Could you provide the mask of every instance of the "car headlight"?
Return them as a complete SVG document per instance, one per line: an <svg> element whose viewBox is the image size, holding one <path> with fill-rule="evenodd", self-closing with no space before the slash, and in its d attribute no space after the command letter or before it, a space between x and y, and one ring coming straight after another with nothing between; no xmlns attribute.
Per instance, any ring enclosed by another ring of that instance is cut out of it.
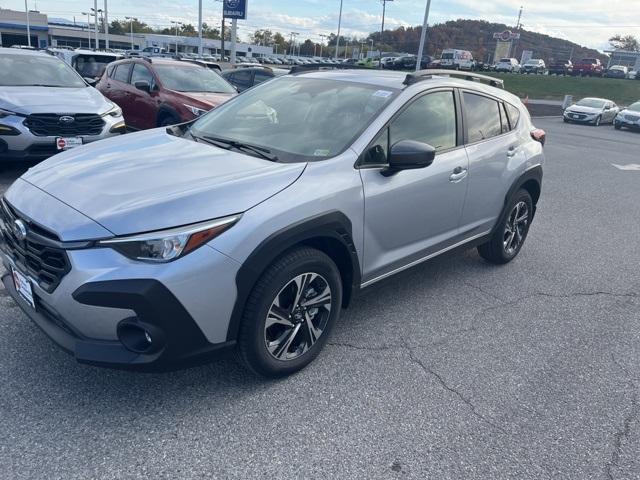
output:
<svg viewBox="0 0 640 480"><path fill-rule="evenodd" d="M208 110L205 110L191 105L185 104L183 104L191 113L197 117L198 117L207 113L208 113Z"/></svg>
<svg viewBox="0 0 640 480"><path fill-rule="evenodd" d="M107 115L111 116L116 117L122 116L122 110L119 106L115 104L110 104L113 106L107 112L102 115L105 116Z"/></svg>
<svg viewBox="0 0 640 480"><path fill-rule="evenodd" d="M233 226L242 216L238 214L198 224L173 229L99 241L98 246L112 248L130 259L153 263L167 263L182 257L195 250L221 234Z"/></svg>
<svg viewBox="0 0 640 480"><path fill-rule="evenodd" d="M8 116L17 115L15 112L8 110L0 108L0 118L4 118Z"/></svg>

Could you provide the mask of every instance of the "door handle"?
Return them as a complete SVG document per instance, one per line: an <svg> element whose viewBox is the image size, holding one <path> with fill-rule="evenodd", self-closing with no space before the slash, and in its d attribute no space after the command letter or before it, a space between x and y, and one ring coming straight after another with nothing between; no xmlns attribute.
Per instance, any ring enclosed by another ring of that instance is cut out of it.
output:
<svg viewBox="0 0 640 480"><path fill-rule="evenodd" d="M510 158L515 156L517 152L517 148L515 147L510 147L508 151L507 152L507 157L509 157Z"/></svg>
<svg viewBox="0 0 640 480"><path fill-rule="evenodd" d="M456 167L453 171L449 178L450 182L455 183L456 183L462 180L467 176L468 172L468 170L464 168L460 167Z"/></svg>

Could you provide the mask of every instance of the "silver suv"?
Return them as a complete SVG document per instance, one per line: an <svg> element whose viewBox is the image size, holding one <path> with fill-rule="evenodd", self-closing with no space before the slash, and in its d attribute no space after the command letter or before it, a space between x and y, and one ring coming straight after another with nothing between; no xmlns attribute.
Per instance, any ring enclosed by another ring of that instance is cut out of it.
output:
<svg viewBox="0 0 640 480"><path fill-rule="evenodd" d="M452 249L478 247L481 257L500 265L516 258L527 236L541 191L544 132L534 129L526 109L515 96L483 83L456 79L453 72L426 71L408 75L397 72L345 70L306 73L278 78L250 90L191 123L132 134L60 154L29 171L11 186L1 204L2 259L8 272L2 281L18 304L51 338L83 363L123 368L166 369L199 363L224 350L236 347L249 369L266 376L287 375L302 368L318 355L339 315L357 291Z"/></svg>
<svg viewBox="0 0 640 480"><path fill-rule="evenodd" d="M16 49L0 48L0 162L20 160L39 160L73 147L123 133L125 132L125 122L120 109L87 83L79 74L61 60L43 52Z"/></svg>

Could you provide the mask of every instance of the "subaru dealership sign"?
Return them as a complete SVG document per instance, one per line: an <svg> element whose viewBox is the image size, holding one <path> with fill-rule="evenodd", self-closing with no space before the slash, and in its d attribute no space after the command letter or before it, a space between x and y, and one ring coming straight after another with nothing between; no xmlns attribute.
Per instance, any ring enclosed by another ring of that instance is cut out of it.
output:
<svg viewBox="0 0 640 480"><path fill-rule="evenodd" d="M224 8L223 13L225 18L235 19L246 20L247 12L247 6L248 0L224 0Z"/></svg>

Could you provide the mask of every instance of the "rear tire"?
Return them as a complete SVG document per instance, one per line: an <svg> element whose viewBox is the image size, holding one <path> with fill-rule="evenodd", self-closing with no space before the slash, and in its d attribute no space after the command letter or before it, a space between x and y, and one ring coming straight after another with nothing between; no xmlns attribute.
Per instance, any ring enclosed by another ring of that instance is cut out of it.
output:
<svg viewBox="0 0 640 480"><path fill-rule="evenodd" d="M513 260L519 253L526 239L533 217L533 204L531 196L526 190L520 189L507 204L491 239L486 243L478 247L478 251L479 255L490 263L499 264L506 264Z"/></svg>
<svg viewBox="0 0 640 480"><path fill-rule="evenodd" d="M342 284L339 270L330 257L318 250L307 247L300 247L293 250L274 261L265 271L254 287L247 301L241 324L238 341L239 356L247 368L259 375L267 377L282 377L301 370L316 358L325 344L333 327L339 316L342 303Z"/></svg>

